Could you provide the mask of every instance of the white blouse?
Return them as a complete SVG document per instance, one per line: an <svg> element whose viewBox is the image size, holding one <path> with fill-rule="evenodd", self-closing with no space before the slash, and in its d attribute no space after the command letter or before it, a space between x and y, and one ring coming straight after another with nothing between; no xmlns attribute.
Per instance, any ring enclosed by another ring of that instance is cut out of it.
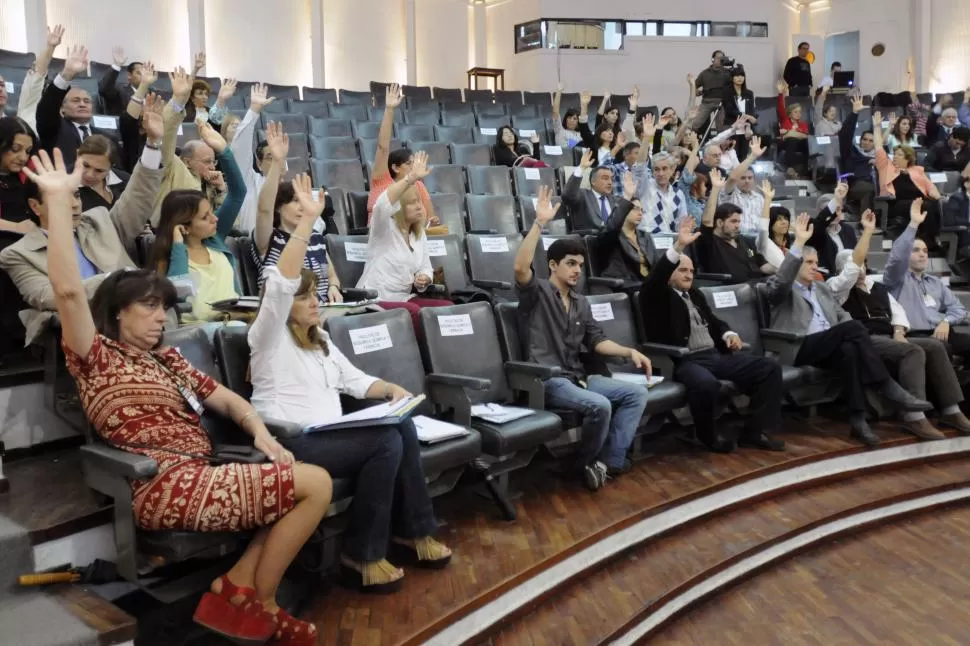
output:
<svg viewBox="0 0 970 646"><path fill-rule="evenodd" d="M410 249L392 216L401 208L399 203L391 204L386 190L378 199L373 210L367 247L368 259L356 287L377 290L380 300L391 302L403 302L415 297L411 292L416 274L425 274L429 279L433 277L433 271L427 249L425 234L418 237L409 232Z"/></svg>
<svg viewBox="0 0 970 646"><path fill-rule="evenodd" d="M257 317L248 334L251 357L250 365L253 390L251 402L261 416L285 420L306 427L326 423L340 417L342 413L339 395L344 394L359 399L364 398L367 391L378 379L366 374L354 366L329 339L329 335L321 331L328 344L329 357L321 349L308 350L297 346L286 324L300 279L285 279L275 265L264 268L265 290Z"/></svg>

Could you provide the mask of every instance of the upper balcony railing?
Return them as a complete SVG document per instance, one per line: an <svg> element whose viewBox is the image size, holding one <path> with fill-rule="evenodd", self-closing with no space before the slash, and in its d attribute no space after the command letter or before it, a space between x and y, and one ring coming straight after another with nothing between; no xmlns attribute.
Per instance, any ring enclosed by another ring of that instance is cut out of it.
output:
<svg viewBox="0 0 970 646"><path fill-rule="evenodd" d="M539 19L514 26L516 53L539 49L622 50L625 36L688 37L731 37L768 38L768 24L763 22L739 21L734 22L714 21L678 21L656 20L641 21L623 20L562 19Z"/></svg>

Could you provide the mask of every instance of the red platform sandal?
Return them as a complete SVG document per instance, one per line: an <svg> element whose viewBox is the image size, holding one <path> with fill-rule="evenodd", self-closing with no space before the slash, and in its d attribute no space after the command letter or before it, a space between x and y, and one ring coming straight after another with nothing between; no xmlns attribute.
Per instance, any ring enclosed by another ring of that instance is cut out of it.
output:
<svg viewBox="0 0 970 646"><path fill-rule="evenodd" d="M276 631L270 643L274 646L316 646L318 642L318 632L314 624L296 619L281 608L276 615Z"/></svg>
<svg viewBox="0 0 970 646"><path fill-rule="evenodd" d="M264 610L261 603L255 599L255 591L250 588L236 586L225 576L221 576L222 592L217 594L210 591L204 594L193 616L193 621L207 629L241 646L259 646L267 641L277 629L273 616ZM238 606L231 603L231 598L243 596L245 600Z"/></svg>

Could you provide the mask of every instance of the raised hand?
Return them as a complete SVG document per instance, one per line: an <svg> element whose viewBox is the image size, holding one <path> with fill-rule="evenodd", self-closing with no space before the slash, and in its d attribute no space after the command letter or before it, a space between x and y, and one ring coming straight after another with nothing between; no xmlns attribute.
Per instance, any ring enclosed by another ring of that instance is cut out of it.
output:
<svg viewBox="0 0 970 646"><path fill-rule="evenodd" d="M750 147L750 153L754 158L759 158L763 155L766 150L766 148L762 146L762 140L760 136L755 135L751 138Z"/></svg>
<svg viewBox="0 0 970 646"><path fill-rule="evenodd" d="M699 145L699 137L696 132L691 130L687 132L684 138L684 142L687 148L692 152L698 151Z"/></svg>
<svg viewBox="0 0 970 646"><path fill-rule="evenodd" d="M551 199L554 193L552 188L544 185L539 187L538 195L536 205L536 213L535 222L544 228L550 221L554 219L562 203L553 206Z"/></svg>
<svg viewBox="0 0 970 646"><path fill-rule="evenodd" d="M622 148L626 145L627 141L626 134L621 131L617 136L614 143L614 147L623 149Z"/></svg>
<svg viewBox="0 0 970 646"><path fill-rule="evenodd" d="M261 83L257 83L251 86L250 95L250 102L249 109L256 113L260 113L266 106L275 101L275 97L267 97L268 90L265 84Z"/></svg>
<svg viewBox="0 0 970 646"><path fill-rule="evenodd" d="M861 224L864 231L874 231L876 224L876 215L871 209L867 209L861 216Z"/></svg>
<svg viewBox="0 0 970 646"><path fill-rule="evenodd" d="M604 104L604 105L608 105L611 97L612 96L610 92L608 91L604 91L602 100Z"/></svg>
<svg viewBox="0 0 970 646"><path fill-rule="evenodd" d="M65 28L59 24L52 29L48 25L47 32L46 43L48 48L52 51L61 44L65 32Z"/></svg>
<svg viewBox="0 0 970 646"><path fill-rule="evenodd" d="M779 94L786 94L788 91L788 87L787 83L783 80L776 81L776 88Z"/></svg>
<svg viewBox="0 0 970 646"><path fill-rule="evenodd" d="M591 93L587 91L583 91L580 95L580 99L581 105L586 106L590 103L592 97Z"/></svg>
<svg viewBox="0 0 970 646"><path fill-rule="evenodd" d="M220 133L213 128L207 121L200 117L196 119L196 124L199 136L207 145L215 151L216 155L221 154L227 148L227 143Z"/></svg>
<svg viewBox="0 0 970 646"><path fill-rule="evenodd" d="M775 191L773 185L768 179L763 179L761 186L761 191L764 197L766 203L770 203L773 199L775 195Z"/></svg>
<svg viewBox="0 0 970 646"><path fill-rule="evenodd" d="M227 190L223 173L219 171L213 170L207 173L204 179L209 184L216 188L221 193Z"/></svg>
<svg viewBox="0 0 970 646"><path fill-rule="evenodd" d="M801 213L796 219L794 234L795 238L795 245L800 247L805 245L812 235L814 230L814 226L809 215L806 213Z"/></svg>
<svg viewBox="0 0 970 646"><path fill-rule="evenodd" d="M681 220L678 226L678 237L674 244L674 248L679 254L688 246L697 240L701 234L700 230L695 232L696 222L694 216L687 216Z"/></svg>
<svg viewBox="0 0 970 646"><path fill-rule="evenodd" d="M206 56L204 52L200 52L195 55L193 68L193 72L192 77L196 76L206 65Z"/></svg>
<svg viewBox="0 0 970 646"><path fill-rule="evenodd" d="M32 164L24 167L23 171L27 177L37 185L45 199L51 197L72 198L81 183L83 164L75 164L73 173L68 173L60 150L55 147L53 161L45 150L40 150L39 154L32 157Z"/></svg>
<svg viewBox="0 0 970 646"><path fill-rule="evenodd" d="M882 115L881 111L876 111L872 115L873 125L881 127L882 121L883 123Z"/></svg>
<svg viewBox="0 0 970 646"><path fill-rule="evenodd" d="M145 87L146 89L156 82L158 77L156 69L154 65L151 61L146 61L142 66L141 79L139 87Z"/></svg>
<svg viewBox="0 0 970 646"><path fill-rule="evenodd" d="M88 49L80 44L68 49L68 55L65 61L63 70L61 74L65 80L70 81L79 74L86 72L88 65Z"/></svg>
<svg viewBox="0 0 970 646"><path fill-rule="evenodd" d="M142 125L148 141L158 143L163 139L164 133L164 124L162 113L164 101L154 93L150 93L145 97L141 115Z"/></svg>
<svg viewBox="0 0 970 646"><path fill-rule="evenodd" d="M582 157L580 161L579 167L584 170L591 168L593 161L593 153L591 149L586 149L583 153Z"/></svg>
<svg viewBox="0 0 970 646"><path fill-rule="evenodd" d="M838 204L842 204L847 196L849 188L847 183L843 182L839 182L834 192L834 196Z"/></svg>
<svg viewBox="0 0 970 646"><path fill-rule="evenodd" d="M266 136L267 146L271 154L274 161L283 161L288 157L289 145L289 140L283 129L282 124L278 122L271 122L267 125Z"/></svg>
<svg viewBox="0 0 970 646"><path fill-rule="evenodd" d="M636 194L636 183L632 172L628 171L624 173L623 180L623 197L628 200L632 200Z"/></svg>
<svg viewBox="0 0 970 646"><path fill-rule="evenodd" d="M534 144L537 144L541 142L539 135L535 132L534 131L530 137L530 142Z"/></svg>
<svg viewBox="0 0 970 646"><path fill-rule="evenodd" d="M396 83L392 83L386 88L385 95L386 108L395 108L399 107L403 99L403 93L400 85Z"/></svg>
<svg viewBox="0 0 970 646"><path fill-rule="evenodd" d="M898 116L895 112L891 112L888 117L887 119L889 123L890 127L894 127L898 120Z"/></svg>
<svg viewBox="0 0 970 646"><path fill-rule="evenodd" d="M725 187L727 183L727 179L718 168L712 168L710 171L710 180L712 187L712 192L716 190L719 191Z"/></svg>
<svg viewBox="0 0 970 646"><path fill-rule="evenodd" d="M124 48L119 46L112 47L112 55L113 63L119 67L124 67L127 61L127 59Z"/></svg>
<svg viewBox="0 0 970 646"><path fill-rule="evenodd" d="M924 222L927 216L927 212L923 208L923 198L918 198L912 201L910 212L910 223L918 227Z"/></svg>
<svg viewBox="0 0 970 646"><path fill-rule="evenodd" d="M863 103L863 99L861 95L856 95L851 98L852 107L853 113L857 114L865 107Z"/></svg>
<svg viewBox="0 0 970 646"><path fill-rule="evenodd" d="M689 86L694 87L695 85L695 77L692 73L688 73L687 76L687 81L689 85Z"/></svg>
<svg viewBox="0 0 970 646"><path fill-rule="evenodd" d="M647 112L643 117L641 122L642 126L642 136L645 141L652 142L658 128L656 122L656 118L653 113Z"/></svg>
<svg viewBox="0 0 970 646"><path fill-rule="evenodd" d="M324 191L320 191L315 200L313 196L311 177L308 174L302 173L296 176L292 181L295 196L301 207L301 221L309 218L312 223L318 219L325 208L326 198Z"/></svg>
<svg viewBox="0 0 970 646"><path fill-rule="evenodd" d="M629 109L631 112L635 112L639 104L640 92L639 86L634 86L633 91L629 99Z"/></svg>
<svg viewBox="0 0 970 646"><path fill-rule="evenodd" d="M169 73L170 82L172 89L172 99L177 103L183 106L187 104L191 90L192 83L191 78L183 68L179 66Z"/></svg>
<svg viewBox="0 0 970 646"><path fill-rule="evenodd" d="M217 102L223 105L235 94L237 87L237 80L233 78L226 78L221 80L222 82L217 97Z"/></svg>
<svg viewBox="0 0 970 646"><path fill-rule="evenodd" d="M419 180L427 176L430 172L430 168L428 164L428 156L426 152L422 151L418 151L413 156L413 160L411 174L414 179Z"/></svg>

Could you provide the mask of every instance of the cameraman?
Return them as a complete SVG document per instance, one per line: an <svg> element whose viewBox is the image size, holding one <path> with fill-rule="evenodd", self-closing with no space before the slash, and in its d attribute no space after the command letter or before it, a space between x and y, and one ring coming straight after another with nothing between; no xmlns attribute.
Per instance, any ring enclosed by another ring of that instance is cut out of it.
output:
<svg viewBox="0 0 970 646"><path fill-rule="evenodd" d="M710 66L702 71L697 77L696 81L697 95L703 97L699 107L698 114L693 124L693 128L701 137L706 132L711 115L727 95L732 80L728 68L724 66L724 53L720 50L716 50L712 55L712 61ZM723 123L723 115L719 115L719 121Z"/></svg>

